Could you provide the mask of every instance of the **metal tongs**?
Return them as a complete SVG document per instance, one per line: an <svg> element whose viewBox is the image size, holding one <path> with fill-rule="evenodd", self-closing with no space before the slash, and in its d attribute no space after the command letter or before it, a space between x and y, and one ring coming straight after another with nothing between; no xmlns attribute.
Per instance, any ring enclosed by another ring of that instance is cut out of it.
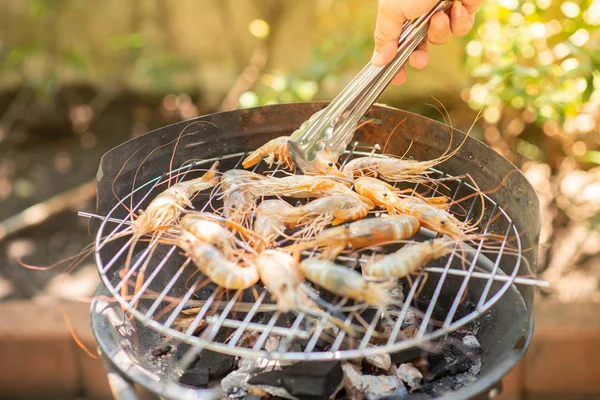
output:
<svg viewBox="0 0 600 400"><path fill-rule="evenodd" d="M357 126L359 122L408 59L410 55L427 36L429 21L434 14L441 11L445 12L451 8L453 2L443 0L426 13L416 19L405 22L403 29L398 41L399 47L395 58L389 63L382 67L376 67L369 62L326 108L316 113L307 120L292 134L288 144L293 160L300 169L305 170L309 162L313 161L321 151L327 150L329 157L338 159L352 139Z"/></svg>

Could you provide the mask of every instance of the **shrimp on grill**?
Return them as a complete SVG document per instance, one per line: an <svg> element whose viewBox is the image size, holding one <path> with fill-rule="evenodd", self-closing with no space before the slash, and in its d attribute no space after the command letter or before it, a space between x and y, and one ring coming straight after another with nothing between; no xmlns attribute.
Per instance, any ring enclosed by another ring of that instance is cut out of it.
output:
<svg viewBox="0 0 600 400"><path fill-rule="evenodd" d="M282 136L271 140L253 152L243 160L243 167L246 168L252 167L264 159L268 166L271 167L273 163L283 166L292 171L294 170L294 165L288 146L290 136ZM302 165L302 172L306 175L331 175L341 177L347 177L337 168L337 157L330 151L326 149L318 153L315 159ZM311 122L323 112L322 110L315 113L296 130L292 135L300 135L304 132Z"/></svg>
<svg viewBox="0 0 600 400"><path fill-rule="evenodd" d="M278 309L282 312L288 312L299 307L299 295L299 288L304 280L304 278L298 267L296 259L291 254L276 250L264 250L254 261L257 267L260 279L277 303Z"/></svg>
<svg viewBox="0 0 600 400"><path fill-rule="evenodd" d="M382 286L365 280L361 274L347 267L338 265L330 261L313 258L304 259L300 264L300 269L307 279L325 289L337 295L365 302L370 305L380 307L386 307L391 303L392 299L387 290Z"/></svg>
<svg viewBox="0 0 600 400"><path fill-rule="evenodd" d="M248 185L248 190L254 197L273 196L284 196L296 198L307 198L314 197L319 198L334 195L343 195L351 197L364 203L371 209L375 206L370 199L358 194L342 183L330 178L321 176L292 175L287 177L279 178L271 177Z"/></svg>
<svg viewBox="0 0 600 400"><path fill-rule="evenodd" d="M193 208L190 199L193 195L199 192L210 188L217 184L219 180L216 176L216 168L219 162L215 162L209 170L201 177L187 181L180 182L173 185L158 195L138 217L133 222L131 226L134 236L142 236L148 233L169 225L175 224L181 212L185 206Z"/></svg>
<svg viewBox="0 0 600 400"><path fill-rule="evenodd" d="M324 248L321 258L328 259L333 259L343 251L347 249L355 250L380 244L403 240L407 239L416 234L420 227L419 222L415 217L405 215L392 216L366 219L357 221L332 228L326 229L314 238L303 243L296 245L303 249L315 248Z"/></svg>
<svg viewBox="0 0 600 400"><path fill-rule="evenodd" d="M357 178L363 176L379 177L387 181L394 182L408 182L421 183L429 181L428 170L448 160L456 155L468 137L468 133L455 150L450 151L452 144L452 134L448 146L444 153L439 157L435 159L424 161L387 156L385 157L378 157L368 156L355 158L347 163L342 169L342 173L347 176Z"/></svg>
<svg viewBox="0 0 600 400"><path fill-rule="evenodd" d="M294 226L293 218L291 221L286 217L294 208L288 203L282 200L264 200L257 208L255 213L256 217L254 222L253 229L255 234L262 239L267 246L273 242L286 228L290 228Z"/></svg>
<svg viewBox="0 0 600 400"><path fill-rule="evenodd" d="M349 221L353 221L364 218L369 213L369 205L355 197L344 195L333 195L319 198L308 203L294 208L286 214L286 218L291 218L300 222L304 220L313 220L317 218L325 219L325 224L331 222L334 226Z"/></svg>
<svg viewBox="0 0 600 400"><path fill-rule="evenodd" d="M402 197L402 194L406 192L411 192L420 198L420 195L416 194L411 188L405 191L396 188L388 183L376 178L368 177L360 177L354 183L354 187L356 192L372 200L377 205L387 210L391 214L397 211L396 209L398 202ZM426 198L425 201L435 207L442 208L447 208L448 204L448 198L444 196Z"/></svg>
<svg viewBox="0 0 600 400"><path fill-rule="evenodd" d="M270 169L274 163L277 165L282 165L290 170L294 170L294 165L288 149L289 136L282 136L271 140L257 149L244 159L242 164L245 169L249 168L259 163L263 158L269 167Z"/></svg>
<svg viewBox="0 0 600 400"><path fill-rule="evenodd" d="M252 195L247 188L250 183L266 179L265 176L248 171L234 169L224 173L221 178L221 188L223 192L222 201L223 199L223 212L224 216L233 222L242 226L245 226L251 214L255 207L255 196Z"/></svg>
<svg viewBox="0 0 600 400"><path fill-rule="evenodd" d="M215 162L207 172L201 177L187 181L179 182L171 186L153 199L145 210L131 224L132 241L130 245L124 268L123 273L127 274L133 253L135 247L140 238L149 233L157 232L158 237L162 234L161 230L177 223L179 217L185 206L193 208L190 199L193 195L199 192L210 188L217 184L219 180L216 176L216 168L219 162ZM140 289L144 279L145 271L152 254L152 252L140 269L136 282L135 289L136 293ZM127 285L123 285L121 291L122 296L127 296Z"/></svg>
<svg viewBox="0 0 600 400"><path fill-rule="evenodd" d="M440 233L445 234L456 240L467 240L474 237L473 232L478 229L477 224L472 224L458 220L457 218L448 211L435 207L420 199L412 197L408 197L400 200L398 207L398 211L402 213L415 216L421 223L424 227Z"/></svg>
<svg viewBox="0 0 600 400"><path fill-rule="evenodd" d="M246 262L246 266L239 265L237 262L227 259L222 252L212 245L199 239L194 235L184 230L177 241L177 244L194 263L199 270L211 280L215 284L226 289L246 289L258 283L259 277L256 265L253 263Z"/></svg>
<svg viewBox="0 0 600 400"><path fill-rule="evenodd" d="M234 245L233 247L234 236L232 232L217 222L208 219L203 214L187 214L181 219L180 224L181 229L191 234L198 239L212 245L217 249L222 252L226 259L231 259L234 254Z"/></svg>
<svg viewBox="0 0 600 400"><path fill-rule="evenodd" d="M268 142L256 150L243 160L243 168L249 168L257 164L264 158L264 159L270 169L273 164L281 165L290 170L294 171L294 165L288 148L289 136L283 136L274 139ZM337 167L335 158L331 152L324 150L313 160L305 163L302 167L302 172L307 175L331 175L345 178L346 176Z"/></svg>
<svg viewBox="0 0 600 400"><path fill-rule="evenodd" d="M418 219L422 226L440 233L445 234L456 240L464 240L469 238L473 231L477 229L477 224L470 224L459 220L449 212L444 209L448 207L448 204L438 198L433 199L433 204L418 197L398 197L398 192L393 190L394 188L386 183L374 178L363 177L356 180L355 184L355 188L357 192L371 199L377 205L387 210L389 214L403 214L410 215Z"/></svg>
<svg viewBox="0 0 600 400"><path fill-rule="evenodd" d="M363 274L375 277L402 278L421 269L430 261L444 256L448 254L452 251L451 245L456 244L456 242L447 238L438 238L424 242L411 244L404 247L393 253L384 256L376 260L370 261L363 265Z"/></svg>

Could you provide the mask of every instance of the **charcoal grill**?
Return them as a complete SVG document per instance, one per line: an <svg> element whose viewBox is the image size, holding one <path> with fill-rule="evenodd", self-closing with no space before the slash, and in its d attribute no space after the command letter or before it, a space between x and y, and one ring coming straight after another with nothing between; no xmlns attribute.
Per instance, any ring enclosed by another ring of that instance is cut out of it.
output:
<svg viewBox="0 0 600 400"><path fill-rule="evenodd" d="M482 202L475 196L462 204L460 209L467 219L485 210L480 230L504 237L495 253L484 252L481 243L472 244L463 263L455 253L424 270L406 290L405 301L390 338L384 343L374 343L377 313L363 336L352 342L342 330L332 337L328 346L318 346L325 327L322 320L310 321L302 313L286 320L269 306L268 294L261 290L257 301L242 293L232 293L228 299L219 300L210 286L194 294L203 277L194 277L185 285L193 268L180 269L184 260L174 247L159 245L150 259L143 288L134 298L121 298L119 290L149 256L148 243L139 243L128 277L119 274L125 259L129 238L112 239L128 223L131 211L143 208L163 188L158 186L170 172L192 177L218 159L221 171L239 167L245 154L275 137L289 134L311 115L328 104L316 102L270 106L214 114L162 128L127 142L104 155L98 172L97 211L89 223L96 236L96 259L103 285L97 291L102 295L92 304L92 324L100 349L110 369L116 369L126 380L135 382L161 396L176 398L212 398L218 392L210 389L194 389L178 384L176 380L201 348L244 357L261 357L284 361L317 361L353 358L425 347L473 321L481 321L482 365L480 376L475 382L453 391L443 398L489 398L500 392L498 383L523 355L529 343L533 328L532 307L534 286L544 284L534 279L531 266L535 266L539 227L538 201L532 188L514 166L479 141L468 137L456 156L440 165L432 173L445 180L445 187L427 188L426 192L432 195L442 193L459 200L476 190L467 179L447 180L468 173L483 191L497 188ZM449 140L460 144L465 135L443 124L411 113L382 106L373 106L365 116L372 121L359 129L340 162L345 162L358 155L378 155L393 129L398 128L387 144L386 153L403 154L410 145L410 156L422 160L435 158L444 152ZM416 337L407 340L399 335L401 324L410 306L422 299L421 306L423 314ZM156 350L157 344L190 348L180 359L168 365L152 362L150 354ZM200 312L183 332L172 328L181 310L198 307ZM198 196L193 203L201 211L217 204L217 192ZM284 338L277 349L265 349L265 343L271 333ZM458 312L463 297L475 305L469 312ZM209 325L200 337L191 335L203 319ZM354 264L362 260L359 256L342 258L345 263ZM429 276L417 300L416 293L425 276ZM289 346L297 339L302 339L302 347L293 349ZM218 313L208 316L208 310L218 305ZM258 340L250 343L243 339L250 334ZM174 153L174 140L184 131ZM123 314L120 307L127 309L131 320ZM432 233L422 230L419 235L426 237ZM353 311L343 315L353 320ZM334 305L340 299L327 299Z"/></svg>

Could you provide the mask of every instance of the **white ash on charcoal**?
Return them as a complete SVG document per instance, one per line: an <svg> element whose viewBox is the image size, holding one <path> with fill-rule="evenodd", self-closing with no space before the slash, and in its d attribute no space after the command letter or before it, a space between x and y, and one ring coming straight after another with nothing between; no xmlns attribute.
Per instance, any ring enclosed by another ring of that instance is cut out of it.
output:
<svg viewBox="0 0 600 400"><path fill-rule="evenodd" d="M369 375L363 375L361 378L361 385L365 399L370 400L397 399L399 400L408 397L408 392L400 379L396 376L391 376L381 375L377 376Z"/></svg>
<svg viewBox="0 0 600 400"><path fill-rule="evenodd" d="M412 391L418 390L421 387L421 383L423 379L423 375L416 366L410 363L405 363L397 366L396 374L410 389Z"/></svg>
<svg viewBox="0 0 600 400"><path fill-rule="evenodd" d="M382 354L378 355L374 355L365 357L365 362L375 367L385 371L389 370L392 364L391 359L389 354Z"/></svg>
<svg viewBox="0 0 600 400"><path fill-rule="evenodd" d="M318 362L288 362L270 361L264 358L250 359L243 358L229 364L217 357L215 362L211 361L204 363L196 362L186 372L181 383L199 386L206 385L208 381L217 381L229 398L243 398L258 399L271 396L290 399L329 399L342 398L362 400L407 399L414 395L436 398L451 391L457 390L476 379L481 369L481 346L476 336L478 327L472 324L424 349L410 349L395 353L371 356L342 363L338 361ZM370 323L378 317L377 332L391 332L400 313L396 310L382 315L371 308L360 313L366 323ZM290 342L280 336L270 335L263 346L266 351L302 351L307 340L296 339ZM413 312L409 312L403 322L399 337L408 340L415 338L418 332L418 319ZM316 348L326 351L331 345L331 338L335 338L339 332L339 327L331 325L325 327ZM214 362L224 365L222 369L215 371ZM153 352L159 357L165 349L157 349ZM294 321L277 321L289 326ZM467 311L472 305L468 304L462 307Z"/></svg>
<svg viewBox="0 0 600 400"><path fill-rule="evenodd" d="M222 379L221 384L223 391L227 394L229 398L245 398L254 389L261 389L273 396L295 400L297 398L286 391L286 389L277 386L259 385L252 384L248 382L251 377L264 371L269 371L276 367L278 363L262 358L241 358L238 363L238 369L230 373Z"/></svg>
<svg viewBox="0 0 600 400"><path fill-rule="evenodd" d="M473 335L465 335L462 340L463 344L468 348L475 351L479 351L481 350L481 346L479 342L475 336Z"/></svg>
<svg viewBox="0 0 600 400"><path fill-rule="evenodd" d="M343 382L344 388L346 392L346 397L351 400L363 400L362 381L362 375L360 366L349 362L342 363L342 368L344 375Z"/></svg>

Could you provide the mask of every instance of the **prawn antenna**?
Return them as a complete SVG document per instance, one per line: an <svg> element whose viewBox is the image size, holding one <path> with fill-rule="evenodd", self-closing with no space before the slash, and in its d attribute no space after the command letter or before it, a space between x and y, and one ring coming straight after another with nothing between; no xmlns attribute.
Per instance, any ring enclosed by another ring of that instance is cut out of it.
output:
<svg viewBox="0 0 600 400"><path fill-rule="evenodd" d="M400 126L406 121L407 117L406 117L398 123L396 125L387 138L382 151L382 154L385 154L385 152L391 138ZM412 141L411 144L412 146ZM410 145L409 148L410 150Z"/></svg>

